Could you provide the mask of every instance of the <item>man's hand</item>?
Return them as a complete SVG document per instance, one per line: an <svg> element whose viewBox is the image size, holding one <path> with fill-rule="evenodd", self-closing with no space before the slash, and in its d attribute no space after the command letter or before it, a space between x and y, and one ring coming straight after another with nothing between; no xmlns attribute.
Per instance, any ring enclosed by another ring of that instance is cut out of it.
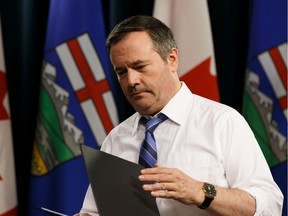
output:
<svg viewBox="0 0 288 216"><path fill-rule="evenodd" d="M154 168L150 168L141 170L141 174L138 179L143 182L152 182L149 184L144 184L143 189L147 191L151 191L152 196L160 198L167 198L176 200L185 204L191 204L198 205L202 203L204 199L204 194L201 188L202 186L202 182L197 181L188 176L180 170L173 168L167 168L158 166L157 164Z"/></svg>

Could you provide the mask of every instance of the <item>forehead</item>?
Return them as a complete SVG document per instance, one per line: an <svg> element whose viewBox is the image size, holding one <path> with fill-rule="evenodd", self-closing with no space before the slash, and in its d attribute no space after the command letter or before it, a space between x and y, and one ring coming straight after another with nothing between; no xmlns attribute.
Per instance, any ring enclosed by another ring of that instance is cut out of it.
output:
<svg viewBox="0 0 288 216"><path fill-rule="evenodd" d="M152 45L152 41L149 35L146 31L135 31L137 32L133 32L129 33L123 38L119 41L113 44L112 43L111 50L116 48L120 46L128 46L128 47L132 46L136 46L144 43L146 45Z"/></svg>
<svg viewBox="0 0 288 216"><path fill-rule="evenodd" d="M148 33L143 31L139 32L134 32L130 33L124 38L120 41L116 43L111 46L110 55L113 64L122 62L123 60L128 61L128 59L132 61L138 60L144 58L149 58L149 54L150 55L154 52L152 40L150 38Z"/></svg>

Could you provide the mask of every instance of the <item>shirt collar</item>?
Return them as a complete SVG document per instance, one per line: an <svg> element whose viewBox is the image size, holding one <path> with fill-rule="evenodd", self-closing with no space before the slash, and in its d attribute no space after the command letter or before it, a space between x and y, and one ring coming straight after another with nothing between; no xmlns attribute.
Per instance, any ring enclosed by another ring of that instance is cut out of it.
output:
<svg viewBox="0 0 288 216"><path fill-rule="evenodd" d="M142 117L140 113L137 112L134 114L135 116L133 124L134 126L132 133L133 136L135 134L137 130L139 125L140 125L140 121L141 117Z"/></svg>
<svg viewBox="0 0 288 216"><path fill-rule="evenodd" d="M176 94L161 111L163 113L171 120L180 125L182 125L186 118L186 114L189 107L190 105L191 107L192 97L192 93L184 82L181 82L181 87L179 91Z"/></svg>
<svg viewBox="0 0 288 216"><path fill-rule="evenodd" d="M180 89L176 94L160 112L164 114L171 120L180 125L182 125L186 118L186 114L192 100L192 93L184 82L181 82L181 87ZM135 113L134 123L133 134L135 133L140 123L141 114L137 112L138 113ZM178 105L181 104L181 106Z"/></svg>

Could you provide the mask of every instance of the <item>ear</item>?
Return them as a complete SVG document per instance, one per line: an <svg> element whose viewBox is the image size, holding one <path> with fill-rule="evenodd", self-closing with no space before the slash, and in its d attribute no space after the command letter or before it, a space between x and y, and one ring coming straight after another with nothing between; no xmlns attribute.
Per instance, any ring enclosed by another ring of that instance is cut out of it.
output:
<svg viewBox="0 0 288 216"><path fill-rule="evenodd" d="M168 63L172 67L172 71L177 71L178 69L178 50L177 48L173 48L169 51L167 59Z"/></svg>

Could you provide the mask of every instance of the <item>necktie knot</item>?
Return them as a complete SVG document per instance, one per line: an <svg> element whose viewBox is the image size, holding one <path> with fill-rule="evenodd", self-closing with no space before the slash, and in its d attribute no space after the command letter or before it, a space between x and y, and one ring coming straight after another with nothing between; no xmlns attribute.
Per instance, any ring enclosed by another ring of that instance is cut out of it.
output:
<svg viewBox="0 0 288 216"><path fill-rule="evenodd" d="M157 148L155 139L153 133L156 128L161 122L165 121L168 117L164 114L160 114L157 118L153 118L149 120L143 117L142 117L141 121L145 123L145 138L143 141L142 147L140 153L139 160L139 164L143 165L145 167L153 167L157 161Z"/></svg>
<svg viewBox="0 0 288 216"><path fill-rule="evenodd" d="M153 118L149 120L146 119L145 128L145 132L148 132L153 133L154 131L161 122L165 121L168 117L166 115L162 114L159 114L157 118Z"/></svg>

